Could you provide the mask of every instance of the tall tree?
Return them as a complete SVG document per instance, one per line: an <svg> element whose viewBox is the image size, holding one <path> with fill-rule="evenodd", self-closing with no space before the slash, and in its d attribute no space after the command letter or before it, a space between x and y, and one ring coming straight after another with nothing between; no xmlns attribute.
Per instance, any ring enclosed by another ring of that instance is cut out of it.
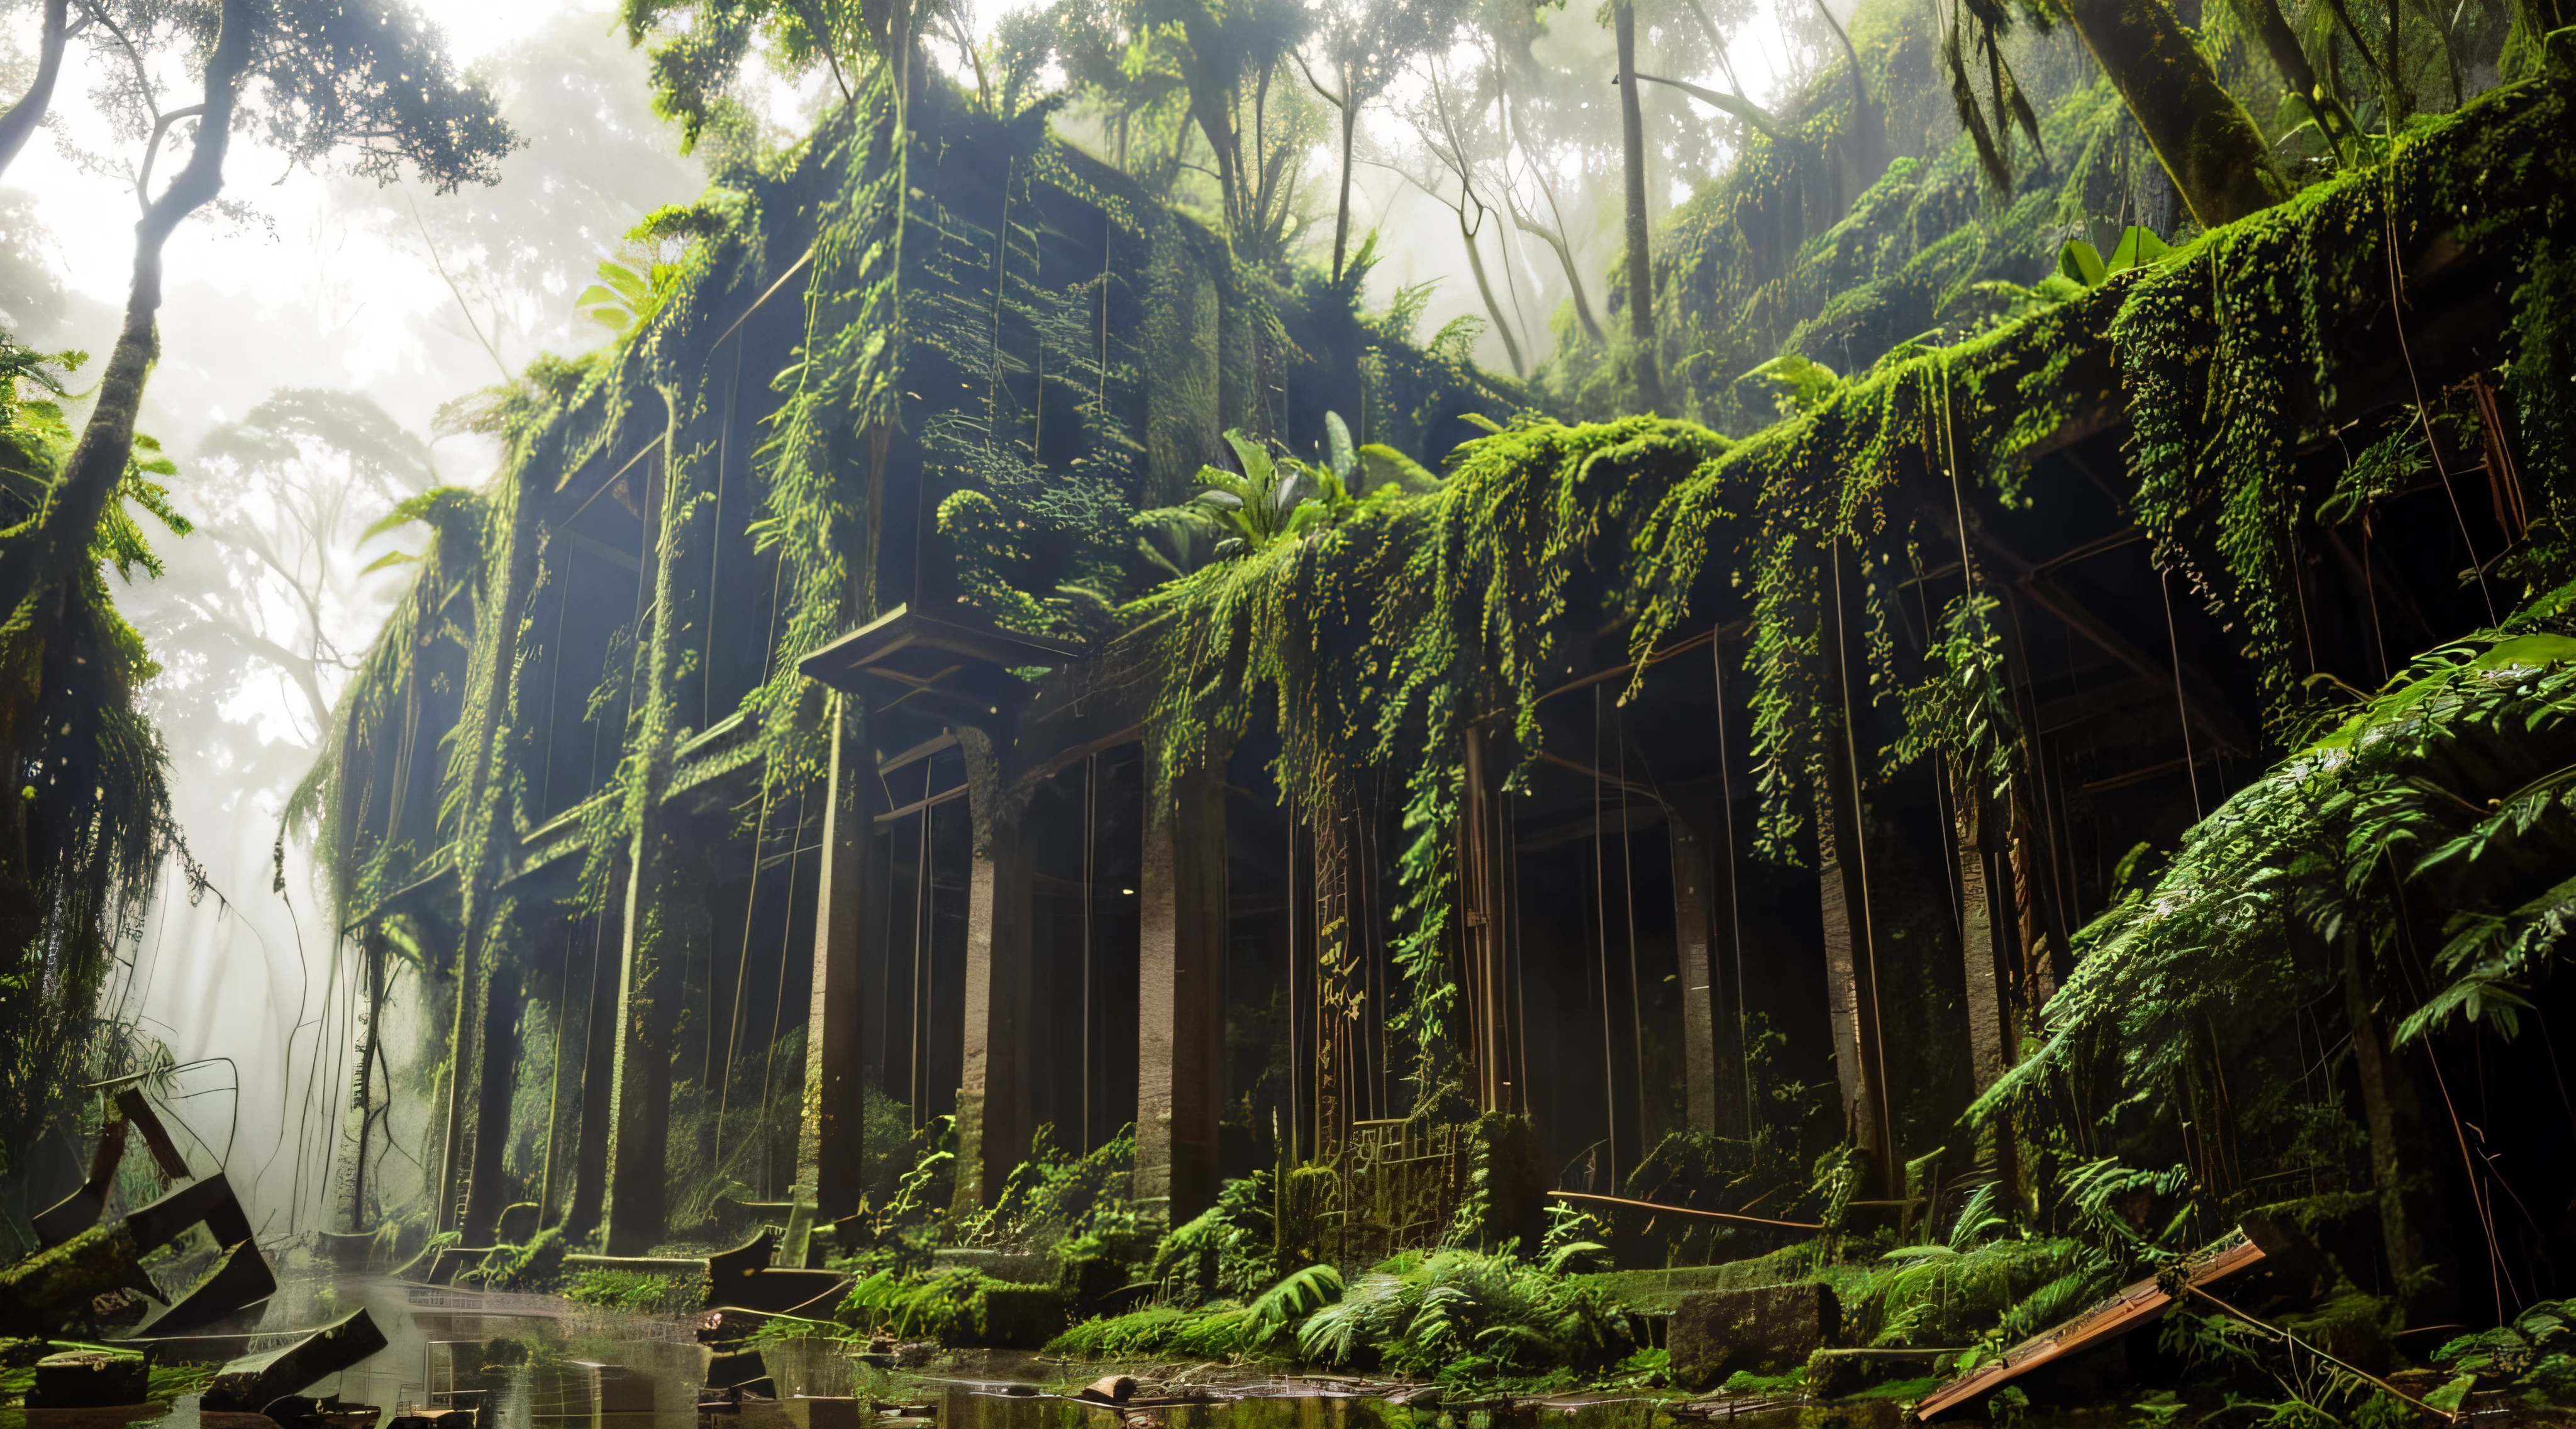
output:
<svg viewBox="0 0 2576 1429"><path fill-rule="evenodd" d="M2269 143L2166 0L2020 0L2019 12L2045 31L2061 21L2069 23L2117 90L2196 221L2204 228L2222 226L2277 202L2285 193L2272 164ZM1997 186L2010 187L2010 129L2017 127L2036 143L2037 118L2002 52L2002 37L2012 26L2015 12L1996 6L1962 7L1942 46L1957 108Z"/></svg>
<svg viewBox="0 0 2576 1429"><path fill-rule="evenodd" d="M46 598L73 590L88 567L93 538L134 456L136 419L157 346L156 316L162 301L162 250L181 222L219 196L232 131L255 126L290 159L310 163L343 153L356 173L388 182L409 168L443 192L469 181L489 181L513 138L487 91L457 75L438 34L409 10L385 0L221 0L202 63L202 99L184 109L156 113L137 175L142 199L126 313L83 430L37 514L0 533L0 609L6 621L0 658L10 677L0 689L0 731L15 730L15 710L32 699L50 634L66 616L64 600ZM153 158L163 141L193 121L187 160L157 197L147 189ZM133 83L148 87L149 75L138 70ZM2 747L18 756L13 733ZM136 97L152 113L148 91Z"/></svg>
<svg viewBox="0 0 2576 1429"><path fill-rule="evenodd" d="M1257 264L1273 264L1286 258L1302 225L1296 190L1302 156L1312 136L1312 110L1299 103L1292 83L1276 83L1306 37L1310 18L1298 0L1136 0L1135 27L1169 48L1184 80L1190 115L1211 151L1227 232L1238 258Z"/></svg>
<svg viewBox="0 0 2576 1429"><path fill-rule="evenodd" d="M401 559L397 552L368 563L361 550L377 537L372 523L435 483L428 448L367 397L353 392L283 388L200 440L193 464L197 531L167 557L175 576L138 592L137 620L168 633L155 639L163 663L184 662L177 691L164 689L163 707L197 736L230 735L240 746L245 770L266 740L239 726L227 727L219 711L255 682L273 679L292 693L296 739L279 742L306 759L322 739L333 702L386 604L368 575Z"/></svg>
<svg viewBox="0 0 2576 1429"><path fill-rule="evenodd" d="M1523 351L1493 287L1479 247L1486 223L1499 213L1487 197L1482 172L1497 146L1498 132L1477 122L1475 116L1495 109L1497 96L1474 81L1461 82L1436 55L1424 67L1425 91L1407 113L1426 151L1457 185L1454 198L1446 192L1446 181L1433 173L1406 175L1415 187L1453 212L1475 284L1516 376L1527 376Z"/></svg>
<svg viewBox="0 0 2576 1429"><path fill-rule="evenodd" d="M1306 75L1317 92L1338 110L1340 169L1331 272L1336 283L1342 278L1348 249L1356 126L1361 108L1382 93L1410 55L1446 47L1458 21L1457 0L1328 0L1318 8L1314 31L1334 86L1329 86L1309 67Z"/></svg>
<svg viewBox="0 0 2576 1429"><path fill-rule="evenodd" d="M1660 413L1664 406L1653 304L1653 288L1650 258L1643 118L1637 86L1635 15L1633 0L1614 0L1613 13L1617 50L1623 144L1626 247L1625 275L1631 349L1631 369L1640 409Z"/></svg>

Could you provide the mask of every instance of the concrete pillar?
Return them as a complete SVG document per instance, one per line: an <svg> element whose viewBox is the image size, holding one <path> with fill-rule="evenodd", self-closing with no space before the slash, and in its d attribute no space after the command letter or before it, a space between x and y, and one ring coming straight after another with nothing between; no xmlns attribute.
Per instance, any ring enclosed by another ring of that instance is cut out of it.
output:
<svg viewBox="0 0 2576 1429"><path fill-rule="evenodd" d="M679 455L684 406L675 388L660 390L669 416L653 502L657 531L651 629L637 683L627 813L632 828L611 1101L605 1214L609 1254L640 1255L667 1236L669 1090L674 1074L672 1037L683 969L710 932L694 869L686 867L674 811L666 808L682 723L679 698L687 621L698 612L684 584L712 504L695 499L688 463Z"/></svg>
<svg viewBox="0 0 2576 1429"><path fill-rule="evenodd" d="M631 846L631 869L624 905L607 1122L606 1174L601 1209L607 1225L606 1250L611 1255L642 1255L664 1238L667 1230L667 1168L674 1000L684 959L673 892L674 838L657 811L650 811Z"/></svg>
<svg viewBox="0 0 2576 1429"><path fill-rule="evenodd" d="M955 731L966 768L972 832L965 964L961 1084L957 1096L956 1199L961 1209L990 1204L1011 1170L1025 1157L1034 1128L1029 1120L1030 1097L1032 867L1021 833L1021 801L1009 790L999 750L986 732L963 726Z"/></svg>
<svg viewBox="0 0 2576 1429"><path fill-rule="evenodd" d="M505 903L494 923L494 934L484 953L486 985L470 1142L472 1152L461 1226L465 1245L491 1244L508 1194L504 1159L510 1137L520 1049L520 971L515 943L514 907Z"/></svg>
<svg viewBox="0 0 2576 1429"><path fill-rule="evenodd" d="M580 1106L572 1164L571 1191L562 1223L569 1237L580 1239L598 1226L604 1211L622 984L624 907L627 870L623 859L611 860L602 909L590 923L589 996L580 1065Z"/></svg>
<svg viewBox="0 0 2576 1429"><path fill-rule="evenodd" d="M864 1084L862 939L872 863L883 846L873 825L878 787L864 738L864 711L854 695L834 695L833 728L816 908L804 1086L797 1153L797 1183L814 1195L818 1220L829 1221L855 1213L864 1189Z"/></svg>
<svg viewBox="0 0 2576 1429"><path fill-rule="evenodd" d="M1715 852L1724 842L1710 839L1707 812L1686 802L1666 806L1673 889L1677 967L1682 992L1686 1111L1689 1128L1698 1133L1740 1140L1750 1136L1742 1074L1741 1009L1736 1008L1719 941L1711 888ZM1731 815L1722 789L1717 798L1717 817Z"/></svg>
<svg viewBox="0 0 2576 1429"><path fill-rule="evenodd" d="M450 1073L442 1151L433 1212L433 1229L441 1233L461 1229L470 1174L472 1110L475 1106L482 1063L480 1045L484 1022L485 970L477 950L469 942L459 947L455 960L454 1004L450 1030Z"/></svg>
<svg viewBox="0 0 2576 1429"><path fill-rule="evenodd" d="M1888 1163L1874 1007L1863 893L1857 868L1859 832L1853 825L1852 788L1842 751L1837 743L1825 756L1826 773L1818 782L1815 802L1820 894L1829 1014L1846 1135L1866 1163L1862 1184L1873 1197L1881 1190Z"/></svg>
<svg viewBox="0 0 2576 1429"><path fill-rule="evenodd" d="M1139 1209L1178 1225L1213 1203L1218 1185L1218 1126L1224 1100L1223 1015L1227 945L1227 859L1222 754L1212 754L1200 768L1148 768L1140 900L1137 1158L1133 1193Z"/></svg>
<svg viewBox="0 0 2576 1429"><path fill-rule="evenodd" d="M1969 1031L1969 1051L1974 1088L1981 1094L1999 1079L2007 1065L2004 981L1994 918L1992 866L1982 833L1982 795L1973 771L1954 767L1950 784L1956 860L1959 871L1965 1006Z"/></svg>
<svg viewBox="0 0 2576 1429"><path fill-rule="evenodd" d="M385 999L386 948L382 932L371 923L359 933L359 974L365 1000L361 1025L357 1031L350 1103L346 1111L335 1195L337 1230L351 1234L364 1233L372 1217L371 1202L374 1168L370 1160L373 1112L381 1089L375 1077L382 1011Z"/></svg>

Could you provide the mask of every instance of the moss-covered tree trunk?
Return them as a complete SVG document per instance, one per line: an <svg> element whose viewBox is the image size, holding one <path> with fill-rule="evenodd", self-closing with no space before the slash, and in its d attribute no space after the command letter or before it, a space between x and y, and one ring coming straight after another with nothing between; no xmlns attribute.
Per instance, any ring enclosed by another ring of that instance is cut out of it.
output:
<svg viewBox="0 0 2576 1429"><path fill-rule="evenodd" d="M178 225L219 193L238 84L252 57L255 24L252 0L225 0L216 44L206 62L197 131L187 162L138 221L127 309L81 435L36 519L0 537L0 622L6 622L6 664L30 671L40 668L38 653L70 602L30 607L40 591L66 589L79 579L95 532L129 465L143 391L157 351L155 322L162 295L164 248ZM16 715L22 699L31 703L33 691L0 695L0 749L17 749Z"/></svg>
<svg viewBox="0 0 2576 1429"><path fill-rule="evenodd" d="M2194 216L2204 229L2230 223L2277 202L2282 195L2264 136L2236 98L2221 84L2213 66L2165 0L2059 0L2085 44L2118 91Z"/></svg>

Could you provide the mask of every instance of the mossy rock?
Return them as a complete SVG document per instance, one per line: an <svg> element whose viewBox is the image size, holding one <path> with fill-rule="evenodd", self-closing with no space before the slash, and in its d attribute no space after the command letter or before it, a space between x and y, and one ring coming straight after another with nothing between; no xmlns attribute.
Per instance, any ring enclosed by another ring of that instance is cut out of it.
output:
<svg viewBox="0 0 2576 1429"><path fill-rule="evenodd" d="M150 1368L142 1356L95 1350L75 1350L48 1355L36 1362L34 1387L27 1400L30 1408L87 1408L138 1404L146 1400Z"/></svg>
<svg viewBox="0 0 2576 1429"><path fill-rule="evenodd" d="M1829 1287L1811 1282L1746 1290L1707 1292L1686 1296L1672 1314L1667 1340L1673 1381L1693 1393L1710 1388L1740 1370L1762 1375L1783 1373L1802 1364L1839 1335L1843 1321L1840 1301Z"/></svg>

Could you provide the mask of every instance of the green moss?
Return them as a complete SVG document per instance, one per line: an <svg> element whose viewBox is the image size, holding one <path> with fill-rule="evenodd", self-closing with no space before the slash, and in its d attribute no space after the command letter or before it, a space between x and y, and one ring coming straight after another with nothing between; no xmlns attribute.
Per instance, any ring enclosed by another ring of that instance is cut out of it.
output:
<svg viewBox="0 0 2576 1429"><path fill-rule="evenodd" d="M710 1284L704 1275L665 1275L600 1268L576 1271L560 1290L563 1297L576 1303L649 1314L685 1314L704 1306Z"/></svg>

